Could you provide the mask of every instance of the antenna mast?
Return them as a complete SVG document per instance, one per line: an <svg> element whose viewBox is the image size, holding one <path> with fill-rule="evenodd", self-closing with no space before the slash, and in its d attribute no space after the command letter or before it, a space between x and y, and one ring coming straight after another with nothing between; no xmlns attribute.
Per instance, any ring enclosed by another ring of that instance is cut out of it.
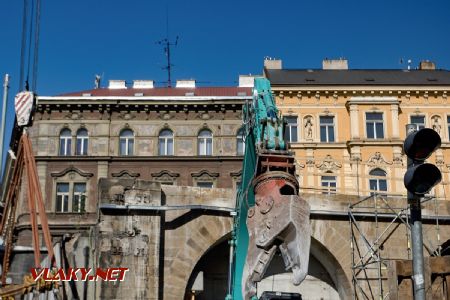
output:
<svg viewBox="0 0 450 300"><path fill-rule="evenodd" d="M166 38L161 40L156 43L164 46L164 51L166 55L167 59L167 65L162 68L167 70L168 76L167 86L170 87L172 86L171 81L171 69L173 65L172 63L171 65L171 59L170 46L176 46L178 41L178 35L176 38L174 42L170 42L169 35L169 22L168 13L168 9L167 7L166 14Z"/></svg>

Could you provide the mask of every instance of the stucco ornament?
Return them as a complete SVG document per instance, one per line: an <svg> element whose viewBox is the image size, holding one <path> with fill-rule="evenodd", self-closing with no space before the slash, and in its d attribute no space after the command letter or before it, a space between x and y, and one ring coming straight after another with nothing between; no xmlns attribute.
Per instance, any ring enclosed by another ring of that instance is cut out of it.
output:
<svg viewBox="0 0 450 300"><path fill-rule="evenodd" d="M313 137L313 130L312 117L308 116L305 120L305 126L304 124L305 130L305 134L307 139L312 139Z"/></svg>
<svg viewBox="0 0 450 300"><path fill-rule="evenodd" d="M432 129L435 130L440 136L441 130L440 117L436 115L432 117L433 122L432 125Z"/></svg>
<svg viewBox="0 0 450 300"><path fill-rule="evenodd" d="M323 172L332 172L337 170L341 168L342 166L342 164L333 159L331 155L327 155L321 163L316 164L316 167Z"/></svg>
<svg viewBox="0 0 450 300"><path fill-rule="evenodd" d="M303 169L305 168L305 164L301 163L297 161L296 160L295 165L296 169L298 170Z"/></svg>
<svg viewBox="0 0 450 300"><path fill-rule="evenodd" d="M380 165L384 165L386 164L391 165L392 163L393 162L386 161L382 154L379 152L375 152L375 153L372 157L371 156L367 162L370 165L376 165L376 166Z"/></svg>

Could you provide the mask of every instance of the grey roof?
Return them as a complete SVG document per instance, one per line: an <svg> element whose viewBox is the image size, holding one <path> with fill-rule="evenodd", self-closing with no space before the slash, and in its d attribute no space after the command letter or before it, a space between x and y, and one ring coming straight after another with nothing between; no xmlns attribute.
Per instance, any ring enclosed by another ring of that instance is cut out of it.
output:
<svg viewBox="0 0 450 300"><path fill-rule="evenodd" d="M316 69L312 70L300 69L265 69L266 76L270 80L272 85L364 85L411 85L413 86L420 85L443 86L450 85L450 71L446 70L389 70L375 69L371 70L367 69L333 70L328 70Z"/></svg>

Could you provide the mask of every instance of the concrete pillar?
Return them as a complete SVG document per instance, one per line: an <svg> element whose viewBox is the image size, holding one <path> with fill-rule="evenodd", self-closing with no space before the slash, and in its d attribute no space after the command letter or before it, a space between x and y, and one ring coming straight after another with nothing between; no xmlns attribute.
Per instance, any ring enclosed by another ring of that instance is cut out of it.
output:
<svg viewBox="0 0 450 300"><path fill-rule="evenodd" d="M358 139L360 138L359 131L359 117L358 112L359 114L358 105L356 104L351 104L350 107L350 119L351 139Z"/></svg>
<svg viewBox="0 0 450 300"><path fill-rule="evenodd" d="M392 138L394 139L398 139L400 138L399 133L399 108L398 104L391 104L391 108L392 124L391 129L392 127Z"/></svg>

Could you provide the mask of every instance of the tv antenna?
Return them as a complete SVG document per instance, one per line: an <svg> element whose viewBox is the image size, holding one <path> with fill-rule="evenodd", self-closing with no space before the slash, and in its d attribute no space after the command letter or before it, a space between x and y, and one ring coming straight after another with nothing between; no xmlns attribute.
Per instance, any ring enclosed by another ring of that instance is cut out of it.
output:
<svg viewBox="0 0 450 300"><path fill-rule="evenodd" d="M163 39L155 43L165 46L164 47L164 53L166 54L167 60L167 64L163 69L167 70L168 75L167 86L169 87L173 86L171 84L171 70L172 66L174 66L171 62L171 56L170 47L172 46L176 46L178 42L178 35L176 38L174 42L170 42L169 35L169 27L168 8L166 11L166 38Z"/></svg>

